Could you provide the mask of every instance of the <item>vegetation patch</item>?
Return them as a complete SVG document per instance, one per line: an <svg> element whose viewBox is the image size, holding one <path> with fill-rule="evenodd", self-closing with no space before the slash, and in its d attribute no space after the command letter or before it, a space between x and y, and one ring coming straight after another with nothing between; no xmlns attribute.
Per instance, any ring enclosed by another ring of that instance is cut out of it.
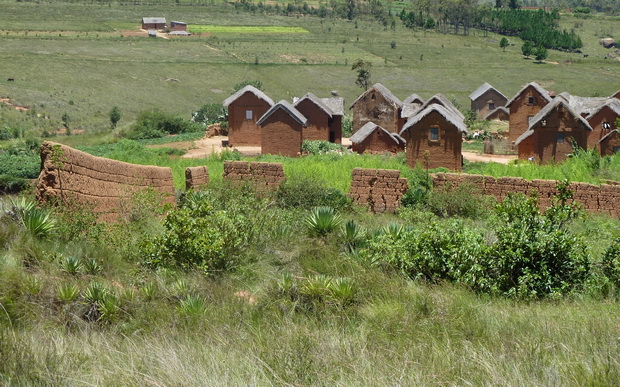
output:
<svg viewBox="0 0 620 387"><path fill-rule="evenodd" d="M273 26L240 26L218 25L189 25L188 28L191 33L198 34L202 33L221 34L299 34L308 34L309 31L301 27Z"/></svg>

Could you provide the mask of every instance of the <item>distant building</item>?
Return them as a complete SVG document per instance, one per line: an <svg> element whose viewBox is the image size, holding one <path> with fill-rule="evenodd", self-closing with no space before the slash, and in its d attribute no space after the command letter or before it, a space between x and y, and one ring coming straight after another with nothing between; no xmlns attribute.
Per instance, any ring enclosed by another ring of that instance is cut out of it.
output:
<svg viewBox="0 0 620 387"><path fill-rule="evenodd" d="M494 110L488 113L483 119L488 121L495 120L505 121L509 121L509 111L503 106L499 107L498 107Z"/></svg>
<svg viewBox="0 0 620 387"><path fill-rule="evenodd" d="M527 131L518 137L515 143L518 149L518 158L524 160L533 159L542 163L561 162L574 152L573 146L587 149L588 136L592 129L588 123L579 113L572 109L566 98L560 95L542 109L531 120Z"/></svg>
<svg viewBox="0 0 620 387"><path fill-rule="evenodd" d="M612 131L603 137L599 142L599 149L601 156L609 156L615 154L620 153L620 133L617 129Z"/></svg>
<svg viewBox="0 0 620 387"><path fill-rule="evenodd" d="M420 96L414 93L412 94L404 100L402 102L401 118L404 119L403 122L411 116L418 112L422 106L425 102Z"/></svg>
<svg viewBox="0 0 620 387"><path fill-rule="evenodd" d="M400 132L401 137L405 139L407 164L413 168L418 164L430 169L443 167L456 171L462 170L462 135L467 132L463 119L451 109L439 104L430 104L415 115L409 118Z"/></svg>
<svg viewBox="0 0 620 387"><path fill-rule="evenodd" d="M393 153L402 152L405 148L405 140L396 133L392 133L372 122L368 122L350 137L353 152L361 153L384 153L388 152Z"/></svg>
<svg viewBox="0 0 620 387"><path fill-rule="evenodd" d="M495 110L496 108L505 106L508 98L488 83L484 83L469 96L471 103L471 110L475 111L480 119L484 118L491 112Z"/></svg>
<svg viewBox="0 0 620 387"><path fill-rule="evenodd" d="M353 111L353 125L352 132L355 133L368 122L372 122L378 125L392 133L398 132L401 122L401 117L402 102L384 86L380 83L376 83L369 89L363 93L354 101L350 107Z"/></svg>
<svg viewBox="0 0 620 387"><path fill-rule="evenodd" d="M530 120L544 108L552 99L548 91L543 88L535 82L531 82L523 87L513 98L506 103L506 108L508 108L510 113L509 122L509 141L515 141L524 133L528 130L529 126Z"/></svg>
<svg viewBox="0 0 620 387"><path fill-rule="evenodd" d="M261 154L272 154L293 157L297 157L301 152L302 138L303 130L307 125L308 121L295 107L285 100L281 100L267 111L257 122L261 129L262 134L261 141Z"/></svg>
<svg viewBox="0 0 620 387"><path fill-rule="evenodd" d="M261 130L257 122L275 103L264 93L251 85L247 85L223 101L223 106L228 109L228 132L229 144L233 146L261 146Z"/></svg>
<svg viewBox="0 0 620 387"><path fill-rule="evenodd" d="M620 90L617 91L617 92L610 96L612 98L620 99Z"/></svg>
<svg viewBox="0 0 620 387"><path fill-rule="evenodd" d="M162 17L146 17L142 18L142 29L147 30L164 30L166 27L166 19Z"/></svg>
<svg viewBox="0 0 620 387"><path fill-rule="evenodd" d="M617 129L616 120L620 118L620 100L614 98L610 98L606 102L602 104L595 110L590 113L586 118L592 129L588 136L588 148L590 149L599 147L600 141L611 132Z"/></svg>
<svg viewBox="0 0 620 387"><path fill-rule="evenodd" d="M172 31L187 31L187 23L178 21L171 21L169 30Z"/></svg>

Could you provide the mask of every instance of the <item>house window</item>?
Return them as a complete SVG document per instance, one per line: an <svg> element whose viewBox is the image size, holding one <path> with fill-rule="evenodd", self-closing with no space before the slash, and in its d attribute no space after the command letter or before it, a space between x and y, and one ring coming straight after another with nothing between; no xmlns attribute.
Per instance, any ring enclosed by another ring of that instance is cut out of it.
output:
<svg viewBox="0 0 620 387"><path fill-rule="evenodd" d="M488 106L489 110L494 110L495 108L495 104L493 103L489 103Z"/></svg>
<svg viewBox="0 0 620 387"><path fill-rule="evenodd" d="M613 146L613 150L612 150L614 154L619 153L620 151L620 146Z"/></svg>
<svg viewBox="0 0 620 387"><path fill-rule="evenodd" d="M541 124L543 127L547 125L547 121L546 120L542 120L541 123Z"/></svg>
<svg viewBox="0 0 620 387"><path fill-rule="evenodd" d="M245 113L245 119L248 120L252 120L253 118L253 111L251 110L246 110Z"/></svg>
<svg viewBox="0 0 620 387"><path fill-rule="evenodd" d="M530 105L534 105L536 102L534 97L528 97L528 104Z"/></svg>
<svg viewBox="0 0 620 387"><path fill-rule="evenodd" d="M611 129L611 124L608 122L603 122L602 127L604 129Z"/></svg>
<svg viewBox="0 0 620 387"><path fill-rule="evenodd" d="M371 100L375 100L376 98L375 94L373 94L375 93L371 94Z"/></svg>
<svg viewBox="0 0 620 387"><path fill-rule="evenodd" d="M429 140L432 141L439 141L439 128L437 127L431 127L429 133Z"/></svg>
<svg viewBox="0 0 620 387"><path fill-rule="evenodd" d="M565 139L564 133L557 133L556 140L557 144L564 143Z"/></svg>

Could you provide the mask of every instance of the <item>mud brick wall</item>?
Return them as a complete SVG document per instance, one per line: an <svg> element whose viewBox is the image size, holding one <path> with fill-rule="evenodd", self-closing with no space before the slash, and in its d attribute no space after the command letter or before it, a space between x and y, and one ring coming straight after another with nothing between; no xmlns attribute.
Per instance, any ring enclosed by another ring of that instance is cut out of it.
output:
<svg viewBox="0 0 620 387"><path fill-rule="evenodd" d="M188 190L192 189L195 190L203 188L209 184L208 166L199 166L197 167L190 167L186 168L185 172L186 184L186 189Z"/></svg>
<svg viewBox="0 0 620 387"><path fill-rule="evenodd" d="M162 194L163 201L171 204L175 202L175 193L171 169L162 167L137 165L93 156L64 145L48 142L44 142L41 148L41 171L37 182L36 191L37 201L44 202L55 200L66 203L72 202L85 204L91 207L94 213L98 214L100 221L112 221L117 220L120 213L121 203L129 198L131 194L148 187L153 189Z"/></svg>
<svg viewBox="0 0 620 387"><path fill-rule="evenodd" d="M259 189L276 189L285 179L283 167L282 163L255 162L236 161L224 161L223 179L233 182L247 182Z"/></svg>
<svg viewBox="0 0 620 387"><path fill-rule="evenodd" d="M529 181L524 179L512 177L495 178L490 176L446 173L432 174L434 188L450 184L455 187L466 182L479 188L484 194L492 196L499 200L503 200L511 191L526 194L537 191L541 209L545 209L551 206L553 197L558 193L556 189L557 181L551 180L535 180ZM617 205L620 201L620 185L602 184L600 186L586 183L575 182L569 185L569 189L573 191L573 200L582 204L585 210L594 213L604 213L616 217L620 217L620 209Z"/></svg>
<svg viewBox="0 0 620 387"><path fill-rule="evenodd" d="M356 168L352 170L352 179L349 197L357 204L369 207L372 212L395 212L400 205L402 197L408 189L408 183L406 178L401 178L399 170L368 169Z"/></svg>

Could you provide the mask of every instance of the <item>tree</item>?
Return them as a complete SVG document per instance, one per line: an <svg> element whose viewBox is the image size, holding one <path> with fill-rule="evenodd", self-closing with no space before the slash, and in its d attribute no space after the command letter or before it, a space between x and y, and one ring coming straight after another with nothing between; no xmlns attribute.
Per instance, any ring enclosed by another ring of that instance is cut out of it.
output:
<svg viewBox="0 0 620 387"><path fill-rule="evenodd" d="M534 47L531 41L525 41L521 48L522 52L522 54L528 58L533 52Z"/></svg>
<svg viewBox="0 0 620 387"><path fill-rule="evenodd" d="M506 37L502 37L499 44L500 44L500 46L503 50L505 53L505 49L509 44L508 39Z"/></svg>
<svg viewBox="0 0 620 387"><path fill-rule="evenodd" d="M111 126L112 129L116 128L117 124L120 120L122 114L120 110L121 109L116 106L114 106L109 113L110 122Z"/></svg>
<svg viewBox="0 0 620 387"><path fill-rule="evenodd" d="M61 119L63 126L68 130L69 128L69 124L71 120L68 114L68 113L65 112L62 116Z"/></svg>
<svg viewBox="0 0 620 387"><path fill-rule="evenodd" d="M548 55L547 49L546 48L542 46L539 46L534 49L533 53L537 61L542 62L542 60L546 59Z"/></svg>
<svg viewBox="0 0 620 387"><path fill-rule="evenodd" d="M371 75L370 71L372 66L371 62L365 61L361 59L357 59L353 64L351 69L357 71L357 78L355 84L367 91L370 81Z"/></svg>

